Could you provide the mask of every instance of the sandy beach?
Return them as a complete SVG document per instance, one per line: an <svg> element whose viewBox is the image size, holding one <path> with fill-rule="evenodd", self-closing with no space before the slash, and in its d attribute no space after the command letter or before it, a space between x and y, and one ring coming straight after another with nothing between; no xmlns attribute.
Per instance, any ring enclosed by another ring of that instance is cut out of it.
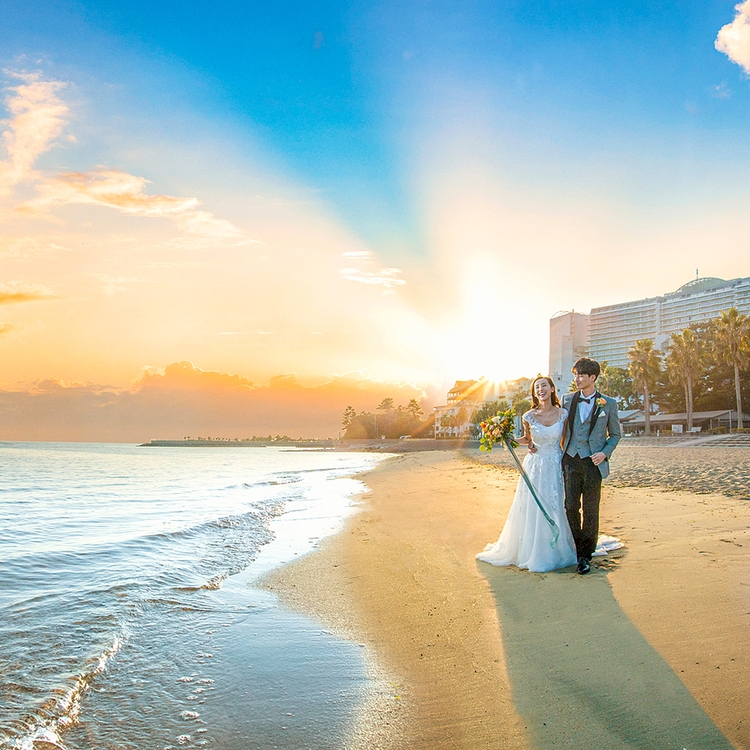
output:
<svg viewBox="0 0 750 750"><path fill-rule="evenodd" d="M362 645L371 663L377 688L352 735L352 748L572 748L591 747L661 749L750 748L750 682L745 678L750 668L750 527L745 499L650 488L604 486L601 531L620 537L626 546L609 557L596 559L591 575L582 577L568 570L536 574L477 563L474 555L497 537L512 502L517 476L505 467L480 463L463 453L429 452L398 455L362 477L370 491L362 498L363 510L316 552L272 574L265 582L288 606L318 619L324 626Z"/></svg>

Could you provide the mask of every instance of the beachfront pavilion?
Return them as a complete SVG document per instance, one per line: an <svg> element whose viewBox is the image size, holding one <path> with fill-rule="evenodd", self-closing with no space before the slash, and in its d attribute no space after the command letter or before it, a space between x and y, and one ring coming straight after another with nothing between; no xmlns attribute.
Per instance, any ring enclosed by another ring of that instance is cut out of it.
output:
<svg viewBox="0 0 750 750"><path fill-rule="evenodd" d="M716 428L724 428L733 429L737 427L737 412L732 410L714 410L714 411L693 412L693 434L704 433ZM688 434L686 413L659 413L650 416L650 424L652 432L675 434ZM645 417L643 411L635 411L631 412L620 412L620 419L624 435L634 435L641 434L645 428Z"/></svg>

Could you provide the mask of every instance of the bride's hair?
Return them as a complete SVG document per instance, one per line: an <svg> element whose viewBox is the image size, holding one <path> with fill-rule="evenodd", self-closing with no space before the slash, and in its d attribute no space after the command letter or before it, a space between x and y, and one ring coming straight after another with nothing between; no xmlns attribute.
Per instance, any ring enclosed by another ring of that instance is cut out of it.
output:
<svg viewBox="0 0 750 750"><path fill-rule="evenodd" d="M549 383L551 390L551 402L553 406L558 407L560 406L560 402L558 398L555 385L551 378L547 376L538 376L531 382L530 391L534 410L539 407L540 403L534 391L535 384L541 380L545 380Z"/></svg>

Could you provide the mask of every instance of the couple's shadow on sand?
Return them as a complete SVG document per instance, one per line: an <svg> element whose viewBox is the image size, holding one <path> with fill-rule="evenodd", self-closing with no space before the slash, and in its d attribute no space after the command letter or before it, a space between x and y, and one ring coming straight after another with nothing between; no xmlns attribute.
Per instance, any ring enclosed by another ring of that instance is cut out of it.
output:
<svg viewBox="0 0 750 750"><path fill-rule="evenodd" d="M513 568L496 568L478 561L478 569L488 581L495 599L505 652L506 663L516 708L529 729L534 748L589 748L661 750L731 750L732 746L710 719L677 676L622 611L613 594L605 568L594 565L589 576L576 576L573 568L538 575Z"/></svg>

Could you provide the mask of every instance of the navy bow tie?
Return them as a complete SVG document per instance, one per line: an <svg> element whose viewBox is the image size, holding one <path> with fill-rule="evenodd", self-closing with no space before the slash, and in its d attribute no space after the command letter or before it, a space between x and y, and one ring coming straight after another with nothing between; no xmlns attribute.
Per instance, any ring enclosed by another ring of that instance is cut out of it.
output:
<svg viewBox="0 0 750 750"><path fill-rule="evenodd" d="M579 402L584 402L582 403L590 404L593 399L593 396L588 398L584 397L580 397Z"/></svg>

